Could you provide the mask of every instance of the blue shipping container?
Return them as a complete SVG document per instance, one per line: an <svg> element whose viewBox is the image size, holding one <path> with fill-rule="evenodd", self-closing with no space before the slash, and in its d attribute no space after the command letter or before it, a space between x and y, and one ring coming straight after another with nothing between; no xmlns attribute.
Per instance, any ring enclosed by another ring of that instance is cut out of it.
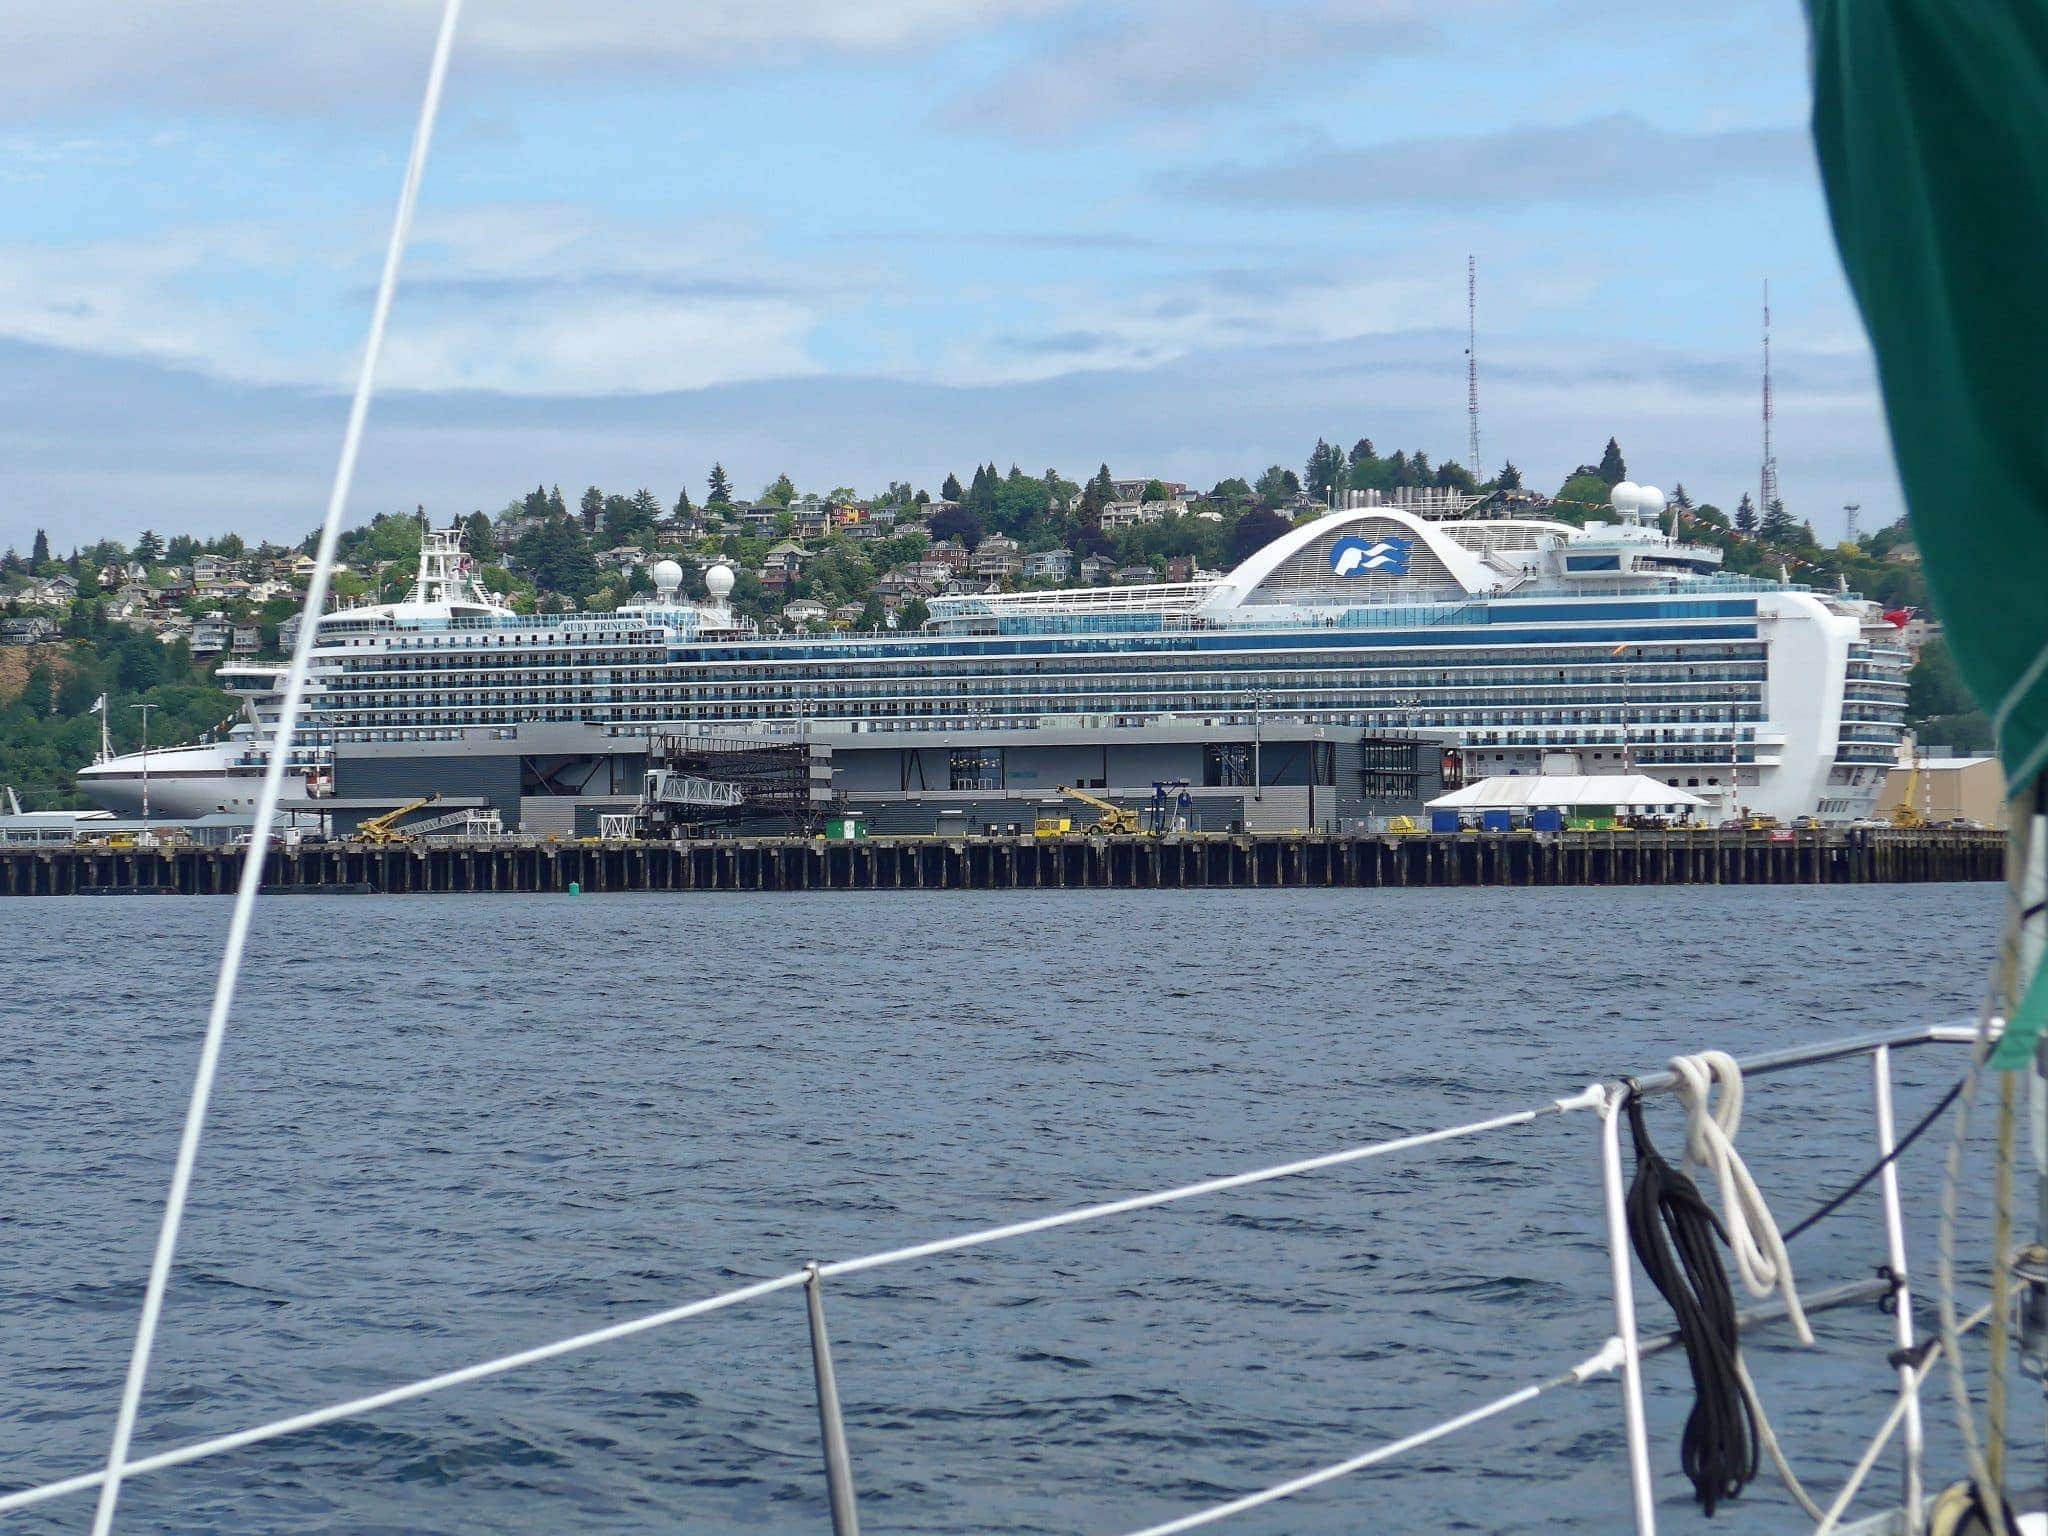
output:
<svg viewBox="0 0 2048 1536"><path fill-rule="evenodd" d="M1488 832L1507 832L1512 830L1512 813L1505 809L1487 809L1482 812L1482 828Z"/></svg>
<svg viewBox="0 0 2048 1536"><path fill-rule="evenodd" d="M1459 828L1459 820L1457 812L1453 810L1436 810L1431 813L1431 832L1436 833L1456 833Z"/></svg>

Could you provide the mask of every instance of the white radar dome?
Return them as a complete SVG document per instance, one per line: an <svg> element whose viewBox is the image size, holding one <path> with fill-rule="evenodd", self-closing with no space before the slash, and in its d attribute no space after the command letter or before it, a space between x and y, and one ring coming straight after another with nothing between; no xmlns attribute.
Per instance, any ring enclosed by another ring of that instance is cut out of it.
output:
<svg viewBox="0 0 2048 1536"><path fill-rule="evenodd" d="M1667 506L1667 498L1659 488L1645 485L1638 488L1638 508L1642 519L1653 521L1663 513Z"/></svg>
<svg viewBox="0 0 2048 1536"><path fill-rule="evenodd" d="M709 594L714 600L722 600L730 595L735 581L734 574L730 567L723 564L715 564L708 569L705 576L706 587Z"/></svg>
<svg viewBox="0 0 2048 1536"><path fill-rule="evenodd" d="M652 567L651 578L658 592L665 596L671 596L679 587L683 579L683 571L680 565L672 560L661 560Z"/></svg>
<svg viewBox="0 0 2048 1536"><path fill-rule="evenodd" d="M1624 521L1634 520L1640 507L1641 488L1631 481L1624 480L1612 486L1611 503L1618 517Z"/></svg>

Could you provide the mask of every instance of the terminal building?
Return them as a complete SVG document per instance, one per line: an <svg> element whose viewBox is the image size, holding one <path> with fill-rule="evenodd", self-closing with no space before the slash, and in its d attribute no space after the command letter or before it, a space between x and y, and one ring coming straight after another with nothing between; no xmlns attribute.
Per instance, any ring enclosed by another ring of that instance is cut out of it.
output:
<svg viewBox="0 0 2048 1536"><path fill-rule="evenodd" d="M1207 832L1372 832L1398 816L1416 817L1445 787L1446 744L1436 736L1284 721L1155 718L1124 725L1051 724L1037 731L969 727L933 733L865 733L824 726L771 738L802 758L810 816L790 816L785 805L744 807L726 822L733 832L788 832L795 821L857 812L875 833L901 835L1030 833L1041 818L1067 817L1076 829L1094 820L1088 806L1061 793L1064 786L1142 813L1164 794L1188 830ZM498 812L506 829L530 836L591 837L641 805L650 758L650 734L614 726L531 724L465 732L441 743L351 743L334 753L335 835L346 835L368 805L387 805L432 795ZM733 736L733 746L758 745L762 736Z"/></svg>

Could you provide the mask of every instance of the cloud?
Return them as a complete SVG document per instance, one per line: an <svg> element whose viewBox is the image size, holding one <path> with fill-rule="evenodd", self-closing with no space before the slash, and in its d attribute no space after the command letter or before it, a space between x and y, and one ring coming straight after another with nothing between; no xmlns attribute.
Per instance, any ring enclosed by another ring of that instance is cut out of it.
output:
<svg viewBox="0 0 2048 1536"><path fill-rule="evenodd" d="M1697 192L1727 181L1807 176L1812 154L1804 128L1783 126L1691 133L1663 129L1633 115L1616 114L1564 125L1527 127L1473 136L1416 138L1369 146L1315 148L1252 166L1220 166L1167 178L1167 187L1204 200L1250 209L1466 209L1646 199Z"/></svg>
<svg viewBox="0 0 2048 1536"><path fill-rule="evenodd" d="M1076 471L1107 460L1116 471L1203 482L1301 460L1317 435L1464 458L1462 330L1448 326L1286 346L1215 345L1149 364L1057 363L1034 376L967 384L838 375L718 383L701 389L598 398L521 393L411 394L383 401L372 416L352 518L422 502L436 517L496 506L533 482L696 489L715 458L746 486L788 470L801 485L877 487L896 477L935 487L948 470L991 459ZM0 546L25 547L36 525L64 530L64 538L132 537L138 529L300 537L316 520L346 404L338 393L210 380L136 360L118 361L0 342L0 455L10 467L0 498ZM1637 477L1728 507L1755 480L1755 373L1748 351L1661 349L1607 336L1494 337L1482 377L1482 426L1489 465L1511 457L1538 488L1552 488L1615 433ZM1895 515L1902 501L1885 454L1882 419L1868 357L1788 348L1778 352L1778 448L1788 505L1828 533L1844 500L1862 502L1866 525Z"/></svg>
<svg viewBox="0 0 2048 1536"><path fill-rule="evenodd" d="M1296 89L1301 65L1318 60L1323 66L1371 55L1408 53L1436 43L1438 34L1417 0L1126 0L1073 29L1054 46L1025 60L948 104L945 119L958 126L1031 135L1061 134L1098 119L1134 113L1190 112L1271 90Z"/></svg>
<svg viewBox="0 0 2048 1536"><path fill-rule="evenodd" d="M418 93L441 6L438 0L303 0L272 6L241 0L73 0L67 5L15 6L8 17L9 86L0 113L17 119L61 106L151 103L298 115ZM815 55L874 55L912 49L995 24L1064 9L1072 0L580 0L490 0L465 8L454 67L458 82L494 74L557 75L566 70L667 71L686 65L793 60Z"/></svg>
<svg viewBox="0 0 2048 1536"><path fill-rule="evenodd" d="M422 220L395 311L381 380L389 388L428 391L486 390L506 394L654 393L815 371L807 343L830 296L865 276L841 263L821 279L764 257L746 230L697 225L690 238L555 205L498 205L435 213ZM328 226L234 223L172 231L150 238L0 248L0 336L111 357L137 357L226 380L332 389L352 377L377 249L363 231Z"/></svg>

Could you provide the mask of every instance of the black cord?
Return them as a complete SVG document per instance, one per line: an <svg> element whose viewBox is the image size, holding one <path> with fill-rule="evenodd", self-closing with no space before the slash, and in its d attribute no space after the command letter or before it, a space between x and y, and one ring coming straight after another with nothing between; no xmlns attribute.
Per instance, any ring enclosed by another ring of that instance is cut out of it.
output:
<svg viewBox="0 0 2048 1536"><path fill-rule="evenodd" d="M1682 1434L1681 1463L1704 1513L1710 1517L1720 1503L1737 1496L1758 1472L1759 1440L1753 1416L1739 1379L1736 1306L1715 1242L1727 1242L1724 1229L1692 1180L1657 1153L1644 1126L1640 1095L1630 1082L1627 1110L1637 1164L1626 1202L1630 1244L1651 1280L1672 1309L1694 1383L1695 1401Z"/></svg>
<svg viewBox="0 0 2048 1536"><path fill-rule="evenodd" d="M1788 1243L1839 1209L1864 1188L1923 1134L1958 1097L1965 1082L1959 1079L1895 1145L1891 1152L1878 1160L1850 1185L1782 1234L1783 1239Z"/></svg>

